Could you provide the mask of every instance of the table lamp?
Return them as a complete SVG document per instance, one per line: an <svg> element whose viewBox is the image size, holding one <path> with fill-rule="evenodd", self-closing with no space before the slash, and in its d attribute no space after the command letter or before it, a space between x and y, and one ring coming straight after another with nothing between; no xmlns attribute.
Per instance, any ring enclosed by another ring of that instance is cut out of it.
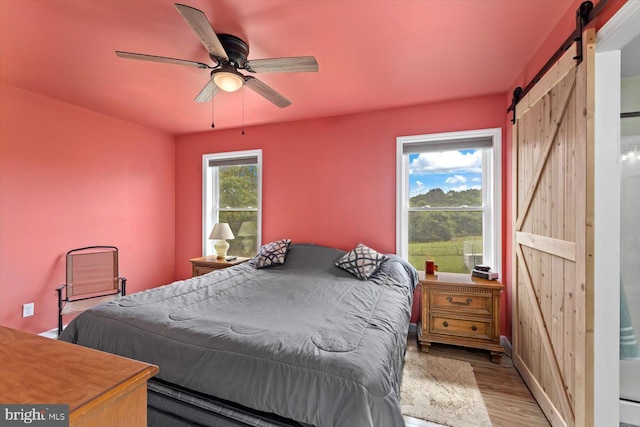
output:
<svg viewBox="0 0 640 427"><path fill-rule="evenodd" d="M217 239L217 242L213 245L217 253L217 259L224 259L227 255L229 244L225 241L228 239L234 239L234 236L228 224L229 223L216 223L213 229L209 238L212 239Z"/></svg>

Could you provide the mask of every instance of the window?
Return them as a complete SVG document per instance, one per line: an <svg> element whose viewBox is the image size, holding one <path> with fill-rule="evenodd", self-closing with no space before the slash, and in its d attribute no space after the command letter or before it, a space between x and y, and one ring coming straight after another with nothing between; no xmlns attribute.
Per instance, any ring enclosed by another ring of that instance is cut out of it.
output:
<svg viewBox="0 0 640 427"><path fill-rule="evenodd" d="M215 255L214 242L208 238L216 222L225 222L229 224L235 238L227 241L230 245L228 255L245 256L252 256L256 254L261 240L261 150L244 151L203 155L203 255Z"/></svg>
<svg viewBox="0 0 640 427"><path fill-rule="evenodd" d="M418 270L425 270L425 260L433 259L439 271L469 273L475 264L489 264L494 271L501 273L501 128L492 129L401 137L397 138L398 209L397 216L397 250L399 255L407 260Z"/></svg>

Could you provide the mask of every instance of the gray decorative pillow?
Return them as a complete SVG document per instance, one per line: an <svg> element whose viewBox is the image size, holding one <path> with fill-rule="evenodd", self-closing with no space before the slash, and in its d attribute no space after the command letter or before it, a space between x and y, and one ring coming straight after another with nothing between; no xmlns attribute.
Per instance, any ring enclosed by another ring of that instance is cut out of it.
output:
<svg viewBox="0 0 640 427"><path fill-rule="evenodd" d="M287 251L291 242L291 239L282 239L277 241L271 242L262 246L259 252L255 258L255 265L257 269L279 264L284 264Z"/></svg>
<svg viewBox="0 0 640 427"><path fill-rule="evenodd" d="M361 280L366 280L370 278L384 261L388 259L388 257L360 243L354 249L347 253L338 260L335 265L353 274Z"/></svg>

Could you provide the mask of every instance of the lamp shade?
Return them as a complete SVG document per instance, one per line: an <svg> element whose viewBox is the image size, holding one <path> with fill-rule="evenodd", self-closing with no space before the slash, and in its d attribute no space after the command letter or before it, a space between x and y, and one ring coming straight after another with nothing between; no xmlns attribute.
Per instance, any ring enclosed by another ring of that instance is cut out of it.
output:
<svg viewBox="0 0 640 427"><path fill-rule="evenodd" d="M221 240L234 239L234 235L229 226L228 223L216 223L213 229L209 238L212 239L217 239Z"/></svg>
<svg viewBox="0 0 640 427"><path fill-rule="evenodd" d="M241 224L239 231L238 229L238 236L241 237L252 237L257 235L257 230L256 223L252 221L246 221Z"/></svg>

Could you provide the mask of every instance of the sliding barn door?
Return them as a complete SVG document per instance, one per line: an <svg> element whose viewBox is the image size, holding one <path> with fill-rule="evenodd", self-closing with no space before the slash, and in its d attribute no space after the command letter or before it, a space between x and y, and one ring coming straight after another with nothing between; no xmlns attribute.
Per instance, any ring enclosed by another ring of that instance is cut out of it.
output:
<svg viewBox="0 0 640 427"><path fill-rule="evenodd" d="M579 65L574 59L577 49L575 44L517 105L513 137L514 197L513 322L513 355L514 363L553 426L589 426L593 424L593 338L592 334L593 308L592 222L593 204L593 139L594 31L590 29L583 34L583 60Z"/></svg>

